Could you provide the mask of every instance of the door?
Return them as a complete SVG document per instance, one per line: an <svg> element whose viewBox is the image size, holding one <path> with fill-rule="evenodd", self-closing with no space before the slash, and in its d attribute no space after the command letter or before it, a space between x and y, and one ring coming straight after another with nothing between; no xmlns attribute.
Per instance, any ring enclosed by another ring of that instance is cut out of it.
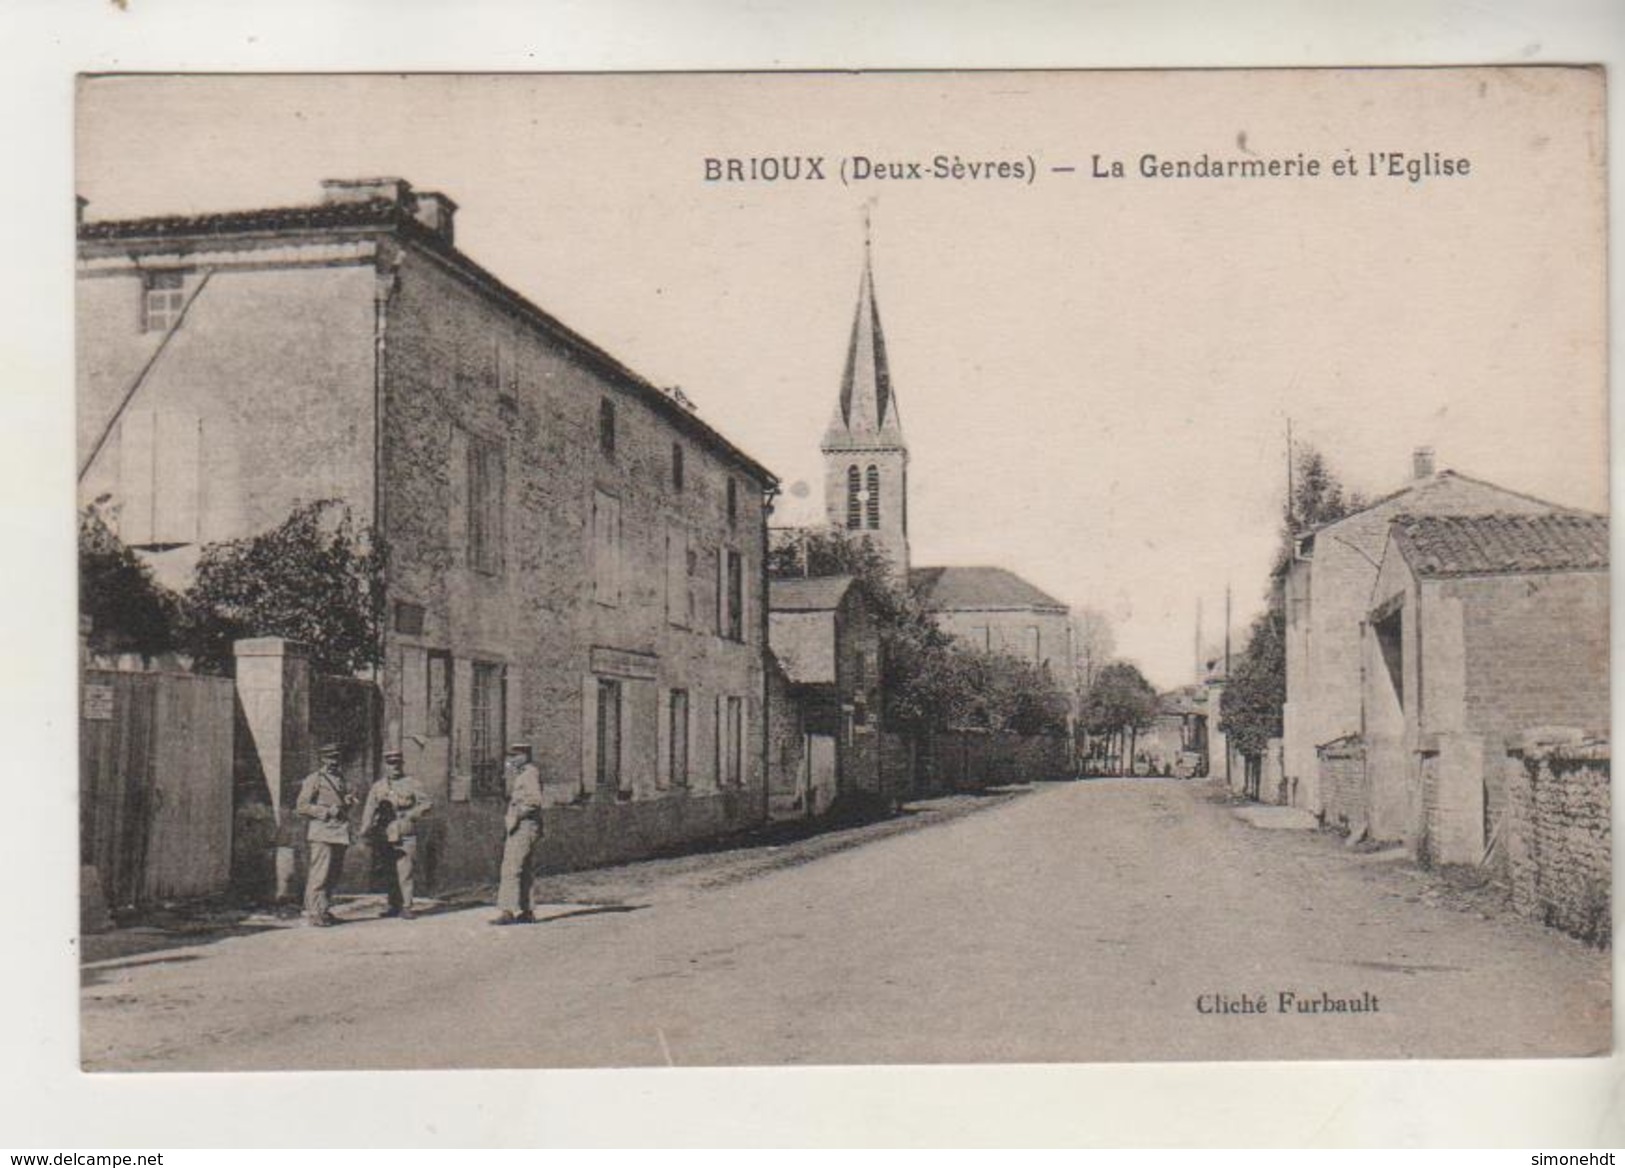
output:
<svg viewBox="0 0 1625 1168"><path fill-rule="evenodd" d="M836 744L834 737L830 735L810 733L806 736L806 751L808 782L808 805L814 815L826 811L834 799L837 785Z"/></svg>
<svg viewBox="0 0 1625 1168"><path fill-rule="evenodd" d="M597 788L618 797L620 792L622 770L621 749L621 685L617 680L599 679L597 694Z"/></svg>
<svg viewBox="0 0 1625 1168"><path fill-rule="evenodd" d="M431 792L445 791L449 782L454 711L452 655L446 650L428 650L424 658L424 674L423 741L420 754L418 775Z"/></svg>

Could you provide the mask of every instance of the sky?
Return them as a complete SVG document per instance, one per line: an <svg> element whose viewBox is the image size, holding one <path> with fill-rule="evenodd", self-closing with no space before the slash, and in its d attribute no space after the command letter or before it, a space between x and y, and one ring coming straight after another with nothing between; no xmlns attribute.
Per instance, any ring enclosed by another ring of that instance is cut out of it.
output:
<svg viewBox="0 0 1625 1168"><path fill-rule="evenodd" d="M1214 643L1228 586L1238 627L1262 607L1286 479L1286 429L1320 449L1349 486L1376 495L1403 484L1415 446L1432 446L1444 466L1572 506L1607 509L1604 191L1600 77L1578 70L1241 72L131 77L82 81L77 112L76 186L92 219L314 203L321 179L393 174L457 200L457 246L510 285L656 383L681 386L709 422L779 475L788 489L775 522L817 521L823 465L817 447L837 397L870 216L877 295L910 458L910 533L915 564L1002 564L1068 603L1108 614L1121 652L1163 688L1192 680L1196 606ZM1139 172L1142 158L1318 160L1322 174L1303 178L1146 178ZM842 164L858 157L896 162L1020 163L1022 177L841 181ZM706 158L821 157L824 181L708 182ZM1364 173L1376 151L1469 162L1469 174L1408 178ZM1346 157L1361 174L1330 173Z"/></svg>

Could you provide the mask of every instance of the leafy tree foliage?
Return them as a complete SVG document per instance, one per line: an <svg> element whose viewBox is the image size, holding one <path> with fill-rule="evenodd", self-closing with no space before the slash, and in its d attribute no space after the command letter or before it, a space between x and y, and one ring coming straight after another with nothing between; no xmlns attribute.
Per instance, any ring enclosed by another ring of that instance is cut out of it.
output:
<svg viewBox="0 0 1625 1168"><path fill-rule="evenodd" d="M1115 633L1109 617L1097 609L1085 607L1072 614L1074 662L1074 678L1080 699L1085 699L1102 669L1112 661L1116 650Z"/></svg>
<svg viewBox="0 0 1625 1168"><path fill-rule="evenodd" d="M1120 661L1103 666L1083 703L1082 724L1090 734L1117 743L1121 752L1123 769L1127 770L1131 764L1138 733L1149 727L1157 712L1158 702L1156 691L1134 664Z"/></svg>
<svg viewBox="0 0 1625 1168"><path fill-rule="evenodd" d="M381 662L385 550L375 535L355 523L347 506L338 500L322 500L299 507L277 528L247 538L206 545L202 550L193 584L182 599L187 623L186 642L199 668L228 672L232 661L232 641L243 637L280 636L300 641L309 648L314 669L336 675L350 674Z"/></svg>
<svg viewBox="0 0 1625 1168"><path fill-rule="evenodd" d="M1284 502L1278 567L1290 562L1296 536L1364 509L1369 502L1361 492L1346 489L1328 460L1313 446L1305 444L1297 449L1291 496Z"/></svg>
<svg viewBox="0 0 1625 1168"><path fill-rule="evenodd" d="M1250 626L1245 649L1234 662L1221 701L1220 729L1254 769L1267 748L1269 739L1282 735L1282 713L1286 697L1285 616L1278 572L1270 589L1267 610ZM1284 505L1278 569L1290 563L1296 536L1364 509L1369 504L1360 493L1346 489L1329 461L1313 446L1303 445L1297 452L1292 493Z"/></svg>
<svg viewBox="0 0 1625 1168"><path fill-rule="evenodd" d="M1262 758L1269 740L1282 734L1282 713L1286 697L1285 666L1284 615L1278 603L1256 618L1249 631L1247 645L1220 697L1220 729L1240 754L1249 759Z"/></svg>
<svg viewBox="0 0 1625 1168"><path fill-rule="evenodd" d="M79 603L81 615L91 618L89 647L92 653L110 655L131 652L150 658L176 650L180 611L179 598L155 580L149 567L117 536L99 505L93 504L80 511L78 541Z"/></svg>

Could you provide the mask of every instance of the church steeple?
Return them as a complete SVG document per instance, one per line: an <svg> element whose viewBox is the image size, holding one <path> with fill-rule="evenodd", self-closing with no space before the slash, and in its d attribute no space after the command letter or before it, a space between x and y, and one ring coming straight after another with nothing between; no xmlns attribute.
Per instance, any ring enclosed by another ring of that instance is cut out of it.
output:
<svg viewBox="0 0 1625 1168"><path fill-rule="evenodd" d="M885 341L874 290L871 238L866 214L863 270L837 407L824 441L824 447L858 445L902 448L905 444L890 374Z"/></svg>
<svg viewBox="0 0 1625 1168"><path fill-rule="evenodd" d="M863 268L837 405L821 446L825 459L827 520L835 527L873 538L900 572L908 569L906 473L908 457L875 293L869 224L866 212Z"/></svg>

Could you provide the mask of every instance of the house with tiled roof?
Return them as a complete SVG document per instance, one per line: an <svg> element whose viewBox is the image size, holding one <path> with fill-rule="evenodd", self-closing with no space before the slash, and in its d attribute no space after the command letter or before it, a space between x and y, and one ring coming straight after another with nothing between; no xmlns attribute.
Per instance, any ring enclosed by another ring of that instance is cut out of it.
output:
<svg viewBox="0 0 1625 1168"><path fill-rule="evenodd" d="M1478 515L1398 514L1391 519L1361 631L1364 787L1333 803L1338 815L1377 838L1400 840L1440 863L1481 863L1506 810L1508 747L1530 731L1558 726L1590 735L1606 735L1609 724L1609 536L1606 517L1576 512L1517 513L1505 511Z"/></svg>
<svg viewBox="0 0 1625 1168"><path fill-rule="evenodd" d="M774 579L769 582L769 643L775 669L770 672L769 814L776 819L815 817L842 803L877 805L886 801L881 765L882 700L880 692L882 652L879 629L863 586L850 575L801 579Z"/></svg>
<svg viewBox="0 0 1625 1168"><path fill-rule="evenodd" d="M1068 606L1006 568L983 566L918 567L909 571L909 584L922 603L944 629L978 649L1006 652L1036 665L1050 667L1058 673L1071 667L1071 628Z"/></svg>
<svg viewBox="0 0 1625 1168"><path fill-rule="evenodd" d="M1361 627L1389 536L1390 523L1399 515L1548 514L1566 512L1567 508L1450 470L1436 470L1431 449L1416 450L1411 481L1352 514L1297 535L1293 556L1279 571L1286 618L1285 636L1287 693L1283 716L1283 790L1277 798L1334 820L1346 813L1320 787L1319 748L1361 732Z"/></svg>

